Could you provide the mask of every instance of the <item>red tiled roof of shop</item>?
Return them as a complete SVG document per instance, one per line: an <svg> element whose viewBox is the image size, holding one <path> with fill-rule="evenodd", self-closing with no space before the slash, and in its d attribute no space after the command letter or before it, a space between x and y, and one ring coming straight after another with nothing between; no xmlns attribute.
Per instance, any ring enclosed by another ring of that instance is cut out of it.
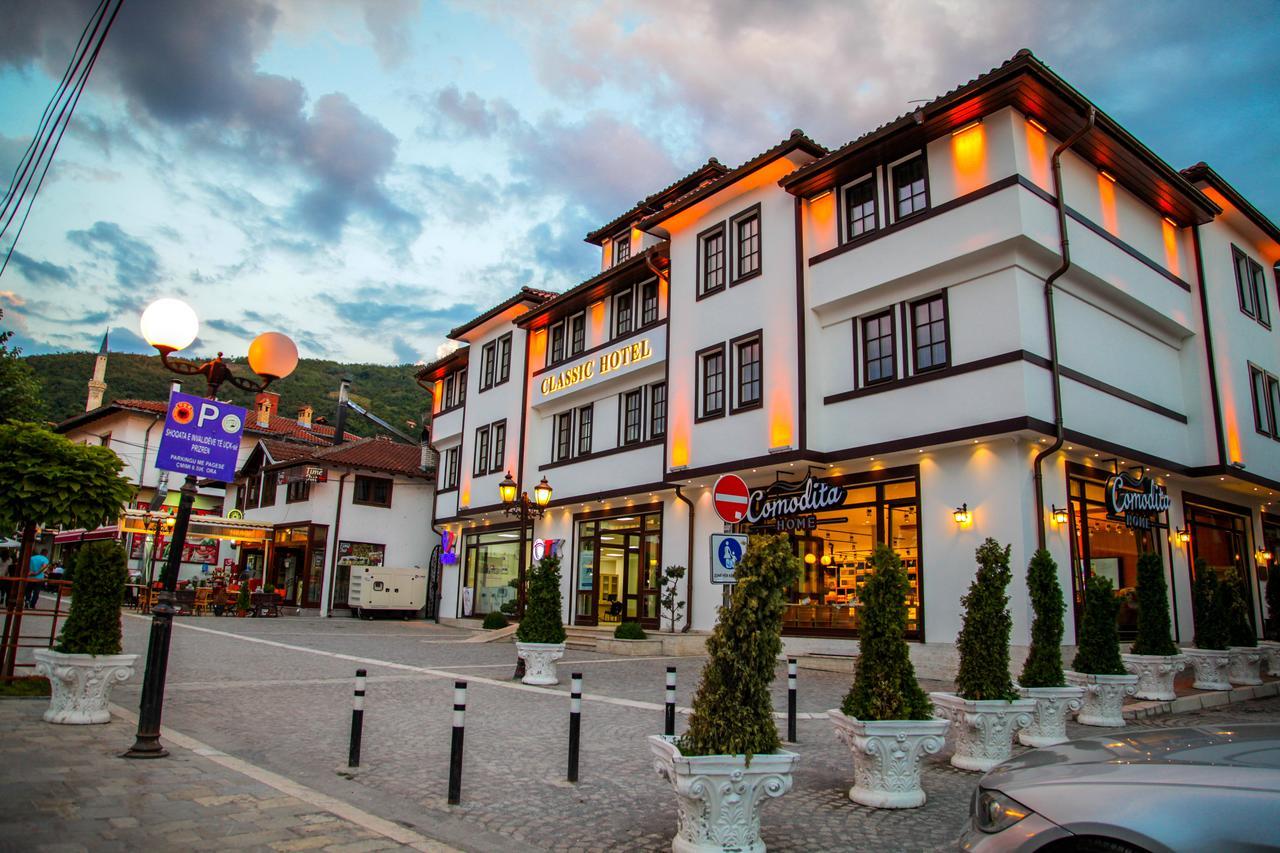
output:
<svg viewBox="0 0 1280 853"><path fill-rule="evenodd" d="M557 295L555 292L522 286L517 293L482 313L475 318L451 330L447 336L451 339L457 339L462 335L519 303L527 301L539 304Z"/></svg>
<svg viewBox="0 0 1280 853"><path fill-rule="evenodd" d="M310 457L316 451L315 447L293 442L270 439L262 439L261 443L274 463L282 463Z"/></svg>
<svg viewBox="0 0 1280 853"><path fill-rule="evenodd" d="M332 446L312 452L311 457L319 462L343 465L348 467L369 469L410 476L425 477L429 475L421 469L421 450L419 446L399 443L382 436Z"/></svg>
<svg viewBox="0 0 1280 853"><path fill-rule="evenodd" d="M649 215L655 213L696 187L688 189L681 193L672 193L692 181L697 181L699 187L728 172L728 168L719 162L715 157L711 157L705 164L660 190L651 194L638 202L631 208L607 224L587 234L584 240L599 245L624 223L637 218L643 213ZM668 194L672 197L664 199Z"/></svg>

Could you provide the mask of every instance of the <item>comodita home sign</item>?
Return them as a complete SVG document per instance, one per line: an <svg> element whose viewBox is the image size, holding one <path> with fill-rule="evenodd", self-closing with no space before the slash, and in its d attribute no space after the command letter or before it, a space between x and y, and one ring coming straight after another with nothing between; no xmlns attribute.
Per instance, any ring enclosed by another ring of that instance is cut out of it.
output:
<svg viewBox="0 0 1280 853"><path fill-rule="evenodd" d="M599 356L544 378L541 383L541 392L545 396L567 389L600 375L604 375L635 363L648 359L652 356L652 349L648 338L640 341L614 349Z"/></svg>
<svg viewBox="0 0 1280 853"><path fill-rule="evenodd" d="M847 496L847 488L813 479L811 474L799 483L777 482L763 489L752 490L749 496L745 521L751 524L772 524L778 531L815 529L818 522L814 513L842 506Z"/></svg>
<svg viewBox="0 0 1280 853"><path fill-rule="evenodd" d="M1129 528L1148 529L1161 526L1158 521L1159 514L1167 511L1171 503L1166 489L1149 476L1138 479L1126 473L1113 476L1108 479L1105 486L1105 503L1109 517L1124 521Z"/></svg>

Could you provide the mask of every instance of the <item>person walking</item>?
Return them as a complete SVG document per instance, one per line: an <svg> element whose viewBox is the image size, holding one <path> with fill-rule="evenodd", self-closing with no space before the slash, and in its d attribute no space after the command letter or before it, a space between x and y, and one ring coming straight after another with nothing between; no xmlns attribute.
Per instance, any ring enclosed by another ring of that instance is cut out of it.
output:
<svg viewBox="0 0 1280 853"><path fill-rule="evenodd" d="M32 556L29 564L30 570L28 580L30 584L26 598L26 605L28 609L36 608L39 599L39 595L49 561L46 551L42 549L39 553Z"/></svg>

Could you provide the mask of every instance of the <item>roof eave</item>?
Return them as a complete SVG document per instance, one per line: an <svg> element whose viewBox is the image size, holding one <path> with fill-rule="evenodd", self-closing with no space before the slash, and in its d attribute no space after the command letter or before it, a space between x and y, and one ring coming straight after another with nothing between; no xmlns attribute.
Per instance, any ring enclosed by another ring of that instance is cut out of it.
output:
<svg viewBox="0 0 1280 853"><path fill-rule="evenodd" d="M1213 187L1230 201L1248 219L1271 239L1280 243L1280 227L1248 201L1241 193L1210 166L1203 161L1185 169L1181 172L1190 181L1203 181Z"/></svg>

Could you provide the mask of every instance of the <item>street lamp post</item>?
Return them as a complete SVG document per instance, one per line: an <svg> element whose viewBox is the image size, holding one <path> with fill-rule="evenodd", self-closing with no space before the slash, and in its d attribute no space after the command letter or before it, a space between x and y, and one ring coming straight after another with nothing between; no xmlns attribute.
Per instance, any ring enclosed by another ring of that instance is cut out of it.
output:
<svg viewBox="0 0 1280 853"><path fill-rule="evenodd" d="M159 351L164 366L172 372L187 376L203 375L207 384L206 398L214 399L219 388L225 381L245 391L262 391L273 381L288 376L297 365L298 355L293 341L283 334L270 332L258 336L249 347L249 366L262 380L258 382L234 376L219 352L216 359L200 365L170 359L171 355L190 345L195 340L199 323L193 310L179 299L163 298L151 304L142 315L141 327L146 340ZM188 474L182 487L169 546L170 550L161 575L161 590L151 611L152 619L135 744L122 756L128 758L159 758L168 755L159 740L167 666L175 608L174 599L183 548L197 491L196 476Z"/></svg>
<svg viewBox="0 0 1280 853"><path fill-rule="evenodd" d="M517 618L522 618L525 604L526 538L525 533L530 527L532 518L539 518L544 514L552 496L552 488L544 476L541 481L534 489L534 497L531 501L527 492L522 490L508 471L504 480L499 485L499 494L506 513L520 517L517 611Z"/></svg>

